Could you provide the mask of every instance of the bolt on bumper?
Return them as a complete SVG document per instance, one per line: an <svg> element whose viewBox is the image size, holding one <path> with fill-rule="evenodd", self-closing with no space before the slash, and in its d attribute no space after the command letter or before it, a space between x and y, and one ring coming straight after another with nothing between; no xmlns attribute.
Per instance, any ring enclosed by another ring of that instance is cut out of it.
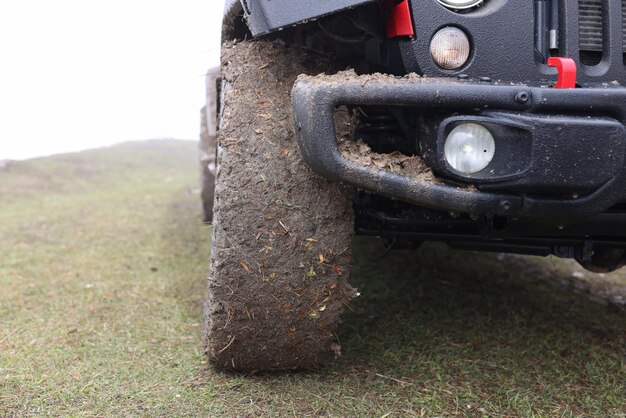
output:
<svg viewBox="0 0 626 418"><path fill-rule="evenodd" d="M402 78L378 75L357 76L353 73L341 73L333 76L300 77L294 86L292 97L297 136L303 159L316 172L329 180L342 182L360 189L428 208L482 215L493 215L534 219L556 225L573 224L602 213L618 203L626 201L626 177L624 173L624 159L626 148L626 89L617 87L566 90L512 85L476 84L450 79L432 79L410 76ZM610 122L612 162L619 167L603 183L584 195L568 197L535 196L530 193L484 190L443 182L422 181L385 170L365 166L344 157L338 148L333 116L336 109L342 105L355 106L411 107L430 110L441 110L456 114L495 111L513 115L524 115L538 121L556 115L575 116L580 119L587 114Z"/></svg>

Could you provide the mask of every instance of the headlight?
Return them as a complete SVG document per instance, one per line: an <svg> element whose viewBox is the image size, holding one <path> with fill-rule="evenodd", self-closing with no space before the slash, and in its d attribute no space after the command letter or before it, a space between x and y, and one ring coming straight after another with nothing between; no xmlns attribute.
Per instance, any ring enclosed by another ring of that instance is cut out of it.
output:
<svg viewBox="0 0 626 418"><path fill-rule="evenodd" d="M436 0L441 4L446 7L451 9L458 10L466 9L471 8L477 6L485 0Z"/></svg>
<svg viewBox="0 0 626 418"><path fill-rule="evenodd" d="M442 68L448 70L457 70L464 66L469 58L471 49L469 38L461 29L454 27L445 27L437 32L433 37L431 41L430 49L433 60Z"/></svg>
<svg viewBox="0 0 626 418"><path fill-rule="evenodd" d="M472 174L480 171L487 167L493 158L495 153L495 141L493 136L489 130L482 125L475 123L463 123L454 128L447 137L444 147L444 151L445 159L452 168L462 174Z"/></svg>

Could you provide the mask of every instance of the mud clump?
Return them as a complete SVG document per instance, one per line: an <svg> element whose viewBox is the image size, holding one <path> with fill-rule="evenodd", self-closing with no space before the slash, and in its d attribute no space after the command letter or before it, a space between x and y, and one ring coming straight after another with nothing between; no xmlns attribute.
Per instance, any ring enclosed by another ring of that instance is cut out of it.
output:
<svg viewBox="0 0 626 418"><path fill-rule="evenodd" d="M341 107L335 111L334 120L337 139L337 146L343 157L349 160L361 165L391 172L411 178L420 181L433 182L437 181L431 169L420 156L408 156L396 151L389 153L379 153L375 152L361 139L357 137L355 133L358 120L346 107ZM377 79L380 79L380 74Z"/></svg>
<svg viewBox="0 0 626 418"><path fill-rule="evenodd" d="M422 181L429 181L434 182L435 178L430 168L426 165L421 157L415 156L407 156L397 151L387 154L376 153L360 139L355 142L350 140L341 140L338 144L339 149L344 157L359 164L369 167L373 167Z"/></svg>

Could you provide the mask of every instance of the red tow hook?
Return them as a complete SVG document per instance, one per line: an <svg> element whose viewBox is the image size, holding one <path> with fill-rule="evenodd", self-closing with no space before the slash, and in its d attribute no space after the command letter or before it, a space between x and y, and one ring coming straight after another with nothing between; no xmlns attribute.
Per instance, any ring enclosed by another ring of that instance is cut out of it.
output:
<svg viewBox="0 0 626 418"><path fill-rule="evenodd" d="M415 33L412 21L409 4L409 0L386 0L385 4L388 14L388 19L386 25L386 29L388 38L404 37L405 36L412 37Z"/></svg>
<svg viewBox="0 0 626 418"><path fill-rule="evenodd" d="M547 64L548 66L557 68L558 74L558 80L554 87L556 88L565 89L576 88L577 68L576 64L574 60L570 58L560 57L549 57Z"/></svg>

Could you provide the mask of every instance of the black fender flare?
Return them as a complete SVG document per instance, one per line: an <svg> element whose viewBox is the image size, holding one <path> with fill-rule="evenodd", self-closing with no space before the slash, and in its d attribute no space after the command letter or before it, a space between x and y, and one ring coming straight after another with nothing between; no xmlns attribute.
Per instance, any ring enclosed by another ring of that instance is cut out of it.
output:
<svg viewBox="0 0 626 418"><path fill-rule="evenodd" d="M248 26L255 37L301 23L377 1L376 0L257 0L240 0L239 8L239 12L243 9ZM239 3L237 0L227 0L225 19L235 8L234 3Z"/></svg>

